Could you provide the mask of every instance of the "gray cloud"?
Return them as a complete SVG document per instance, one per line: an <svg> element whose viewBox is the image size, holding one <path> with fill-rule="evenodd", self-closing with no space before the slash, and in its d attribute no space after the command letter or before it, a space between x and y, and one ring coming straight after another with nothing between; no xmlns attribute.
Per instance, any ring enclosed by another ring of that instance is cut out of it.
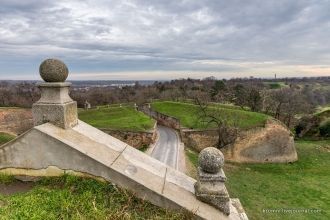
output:
<svg viewBox="0 0 330 220"><path fill-rule="evenodd" d="M28 78L36 72L39 63L46 57L58 57L68 62L71 72L82 74L86 72L108 72L110 79L113 72L151 71L178 72L193 72L199 72L201 77L211 73L220 77L240 73L264 76L278 72L285 74L325 75L330 73L330 44L328 43L330 35L330 1L302 0L297 1L285 0L270 1L258 0L248 0L218 1L208 0L200 1L124 0L92 0L79 1L77 0L61 1L31 0L22 1L16 0L0 0L0 79L16 76ZM163 77L155 75L154 78Z"/></svg>

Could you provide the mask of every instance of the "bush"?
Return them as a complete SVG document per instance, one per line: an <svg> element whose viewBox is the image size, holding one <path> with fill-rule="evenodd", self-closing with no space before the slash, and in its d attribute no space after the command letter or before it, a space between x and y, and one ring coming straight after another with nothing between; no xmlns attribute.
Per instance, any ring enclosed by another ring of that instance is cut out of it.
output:
<svg viewBox="0 0 330 220"><path fill-rule="evenodd" d="M295 132L297 137L313 136L317 136L317 135L319 131L319 127L320 121L319 117L309 115L307 116L303 116L299 121L295 127Z"/></svg>
<svg viewBox="0 0 330 220"><path fill-rule="evenodd" d="M330 137L330 118L326 120L321 123L319 129L320 135L324 137Z"/></svg>

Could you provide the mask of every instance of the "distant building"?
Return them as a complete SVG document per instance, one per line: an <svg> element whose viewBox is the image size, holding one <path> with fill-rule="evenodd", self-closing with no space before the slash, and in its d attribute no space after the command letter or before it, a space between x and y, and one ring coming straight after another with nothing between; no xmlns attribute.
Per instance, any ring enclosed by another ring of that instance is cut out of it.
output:
<svg viewBox="0 0 330 220"><path fill-rule="evenodd" d="M86 100L84 105L84 109L87 110L91 108L91 104Z"/></svg>

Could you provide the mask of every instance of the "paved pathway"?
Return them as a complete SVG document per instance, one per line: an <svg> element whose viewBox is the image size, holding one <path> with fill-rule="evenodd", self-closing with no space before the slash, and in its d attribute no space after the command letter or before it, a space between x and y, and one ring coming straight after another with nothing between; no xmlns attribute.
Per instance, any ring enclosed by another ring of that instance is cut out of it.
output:
<svg viewBox="0 0 330 220"><path fill-rule="evenodd" d="M172 129L167 127L158 125L157 129L158 133L158 139L153 150L151 154L151 156L160 161L176 169L178 169L178 163L179 147L180 139L178 135L175 130Z"/></svg>

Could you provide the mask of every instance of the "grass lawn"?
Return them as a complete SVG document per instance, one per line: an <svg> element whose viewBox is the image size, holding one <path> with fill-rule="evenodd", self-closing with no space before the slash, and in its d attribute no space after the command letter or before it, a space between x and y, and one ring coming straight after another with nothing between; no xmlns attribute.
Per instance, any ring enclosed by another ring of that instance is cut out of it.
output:
<svg viewBox="0 0 330 220"><path fill-rule="evenodd" d="M11 135L6 133L0 132L0 145L4 144L15 138L15 136Z"/></svg>
<svg viewBox="0 0 330 220"><path fill-rule="evenodd" d="M269 86L270 89L279 89L284 87L288 87L289 86L284 83L286 82L264 82L264 84Z"/></svg>
<svg viewBox="0 0 330 220"><path fill-rule="evenodd" d="M35 186L30 191L23 193L19 193L5 196L0 194L0 220L11 219L103 219L162 219L189 219L189 214L173 212L160 208L138 198L128 191L121 189L112 184L98 181L93 179L70 176L45 178L37 182ZM10 177L0 175L0 184L11 184L14 180Z"/></svg>
<svg viewBox="0 0 330 220"><path fill-rule="evenodd" d="M152 102L152 108L160 112L180 119L181 124L185 127L197 129L202 129L207 127L198 120L198 111L199 109L197 105L186 103L178 102L164 101L162 102ZM265 121L269 116L259 113L236 109L231 106L226 107L226 105L222 105L218 106L213 104L211 108L217 108L219 109L230 118L237 121L237 126L241 128L250 128L260 126L264 126ZM209 125L208 128L216 127L214 125Z"/></svg>
<svg viewBox="0 0 330 220"><path fill-rule="evenodd" d="M299 160L291 164L240 164L227 162L225 165L225 173L228 178L226 185L231 197L240 199L242 204L250 219L313 219L317 220L322 219L330 219L330 140L325 141L298 141L296 144ZM309 209L311 213L263 213L263 209ZM195 154L191 151L186 154L192 163L196 163L196 155L192 156L188 154ZM313 208L318 213L312 213Z"/></svg>
<svg viewBox="0 0 330 220"><path fill-rule="evenodd" d="M104 108L85 110L80 110L78 114L79 114L79 119L97 128L112 129L130 131L143 131L148 130L152 128L154 124L154 120L149 118L149 117L142 113L137 111L132 107L112 107L108 108Z"/></svg>

